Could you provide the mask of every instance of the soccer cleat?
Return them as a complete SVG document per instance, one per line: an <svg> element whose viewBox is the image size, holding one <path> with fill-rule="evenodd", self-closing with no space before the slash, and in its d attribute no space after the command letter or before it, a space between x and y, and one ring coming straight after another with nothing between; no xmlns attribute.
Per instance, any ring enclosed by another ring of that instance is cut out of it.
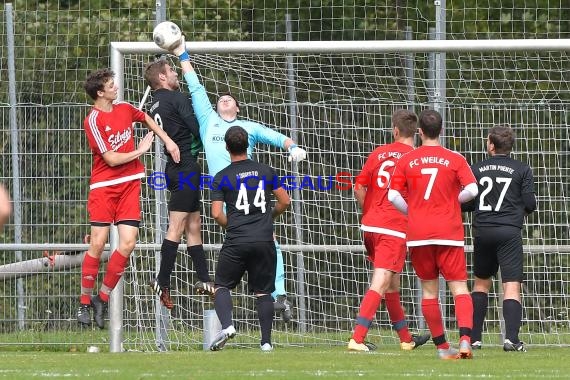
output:
<svg viewBox="0 0 570 380"><path fill-rule="evenodd" d="M472 350L477 350L482 348L482 342L480 341L475 341L471 343L471 346Z"/></svg>
<svg viewBox="0 0 570 380"><path fill-rule="evenodd" d="M215 288L214 283L209 281L207 282L198 281L193 285L197 293L201 295L208 295L212 300L215 296Z"/></svg>
<svg viewBox="0 0 570 380"><path fill-rule="evenodd" d="M168 287L164 287L159 285L157 279L152 279L149 285L150 286L152 291L158 296L161 302L161 304L169 310L171 310L172 309L174 305L172 300L170 296L170 290Z"/></svg>
<svg viewBox="0 0 570 380"><path fill-rule="evenodd" d="M285 295L279 295L274 303L274 310L276 311L280 311L283 322L287 323L291 321L292 315L292 305L290 301L288 301Z"/></svg>
<svg viewBox="0 0 570 380"><path fill-rule="evenodd" d="M229 326L229 327L220 331L213 340L210 345L210 350L213 351L220 351L225 345L228 340L232 338L236 335L236 331L234 327L233 326Z"/></svg>
<svg viewBox="0 0 570 380"><path fill-rule="evenodd" d="M376 350L376 345L370 342L357 343L354 339L350 339L347 349L350 351L367 352Z"/></svg>
<svg viewBox="0 0 570 380"><path fill-rule="evenodd" d="M92 325L91 324L91 305L80 304L80 306L77 313L77 320L80 324L88 326Z"/></svg>
<svg viewBox="0 0 570 380"><path fill-rule="evenodd" d="M459 358L459 351L451 346L447 349L437 349L438 357L443 360L455 360Z"/></svg>
<svg viewBox="0 0 570 380"><path fill-rule="evenodd" d="M412 341L410 342L400 342L400 348L405 351L408 351L413 350L425 344L430 338L430 334L421 335L413 334L412 335Z"/></svg>
<svg viewBox="0 0 570 380"><path fill-rule="evenodd" d="M273 346L269 343L263 343L265 344L261 345L260 346L261 351L265 352L269 352L273 351Z"/></svg>
<svg viewBox="0 0 570 380"><path fill-rule="evenodd" d="M108 307L108 302L104 302L99 295L91 298L91 303L93 308L94 314L94 318L95 322L100 329L103 329L105 326L105 317L107 313Z"/></svg>
<svg viewBox="0 0 570 380"><path fill-rule="evenodd" d="M473 357L471 345L470 341L466 340L461 340L459 346L459 358L462 359L472 359Z"/></svg>
<svg viewBox="0 0 570 380"><path fill-rule="evenodd" d="M505 339L503 347L503 350L506 352L514 351L521 352L527 352L524 342L521 341L517 343L512 343L509 339Z"/></svg>

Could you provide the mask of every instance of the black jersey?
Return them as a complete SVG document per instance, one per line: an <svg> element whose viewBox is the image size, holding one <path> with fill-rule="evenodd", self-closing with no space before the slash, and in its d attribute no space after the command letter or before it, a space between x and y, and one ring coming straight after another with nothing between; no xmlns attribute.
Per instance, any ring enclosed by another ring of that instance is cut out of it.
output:
<svg viewBox="0 0 570 380"><path fill-rule="evenodd" d="M226 241L234 243L273 241L273 225L272 210L273 206L272 195L273 190L281 187L280 181L274 169L266 165L248 159L234 162L219 172L213 179L211 201L224 201L228 220L226 228Z"/></svg>
<svg viewBox="0 0 570 380"><path fill-rule="evenodd" d="M474 212L473 223L474 227L512 226L522 228L524 216L536 209L536 203L532 170L528 165L505 155L496 155L471 166L478 183L479 193L472 203Z"/></svg>
<svg viewBox="0 0 570 380"><path fill-rule="evenodd" d="M149 110L149 113L155 121L168 135L178 146L181 154L181 164L183 164L188 160L195 160L195 153L193 151L200 140L198 124L193 110L191 101L189 97L181 92L164 89L159 89L153 92L153 100ZM169 161L172 161L170 155L165 148L165 153Z"/></svg>

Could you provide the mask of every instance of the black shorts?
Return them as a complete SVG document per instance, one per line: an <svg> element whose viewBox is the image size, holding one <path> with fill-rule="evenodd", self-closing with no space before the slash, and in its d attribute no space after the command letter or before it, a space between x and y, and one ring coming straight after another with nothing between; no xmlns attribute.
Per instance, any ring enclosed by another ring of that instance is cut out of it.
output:
<svg viewBox="0 0 570 380"><path fill-rule="evenodd" d="M200 211L200 207L201 193L200 186L201 168L195 161L191 161L183 165L171 163L167 163L165 171L168 179L168 189L170 192L170 198L168 204L168 211L191 212Z"/></svg>
<svg viewBox="0 0 570 380"><path fill-rule="evenodd" d="M505 227L499 227L477 228L474 234L474 275L479 278L486 279L496 275L500 267L502 282L523 282L523 254L521 230L515 227Z"/></svg>
<svg viewBox="0 0 570 380"><path fill-rule="evenodd" d="M258 293L271 294L275 289L276 265L276 249L274 241L265 242L224 244L220 252L216 268L215 277L215 285L233 289L238 285L242 277L247 270L248 273L248 282L249 290L253 293Z"/></svg>

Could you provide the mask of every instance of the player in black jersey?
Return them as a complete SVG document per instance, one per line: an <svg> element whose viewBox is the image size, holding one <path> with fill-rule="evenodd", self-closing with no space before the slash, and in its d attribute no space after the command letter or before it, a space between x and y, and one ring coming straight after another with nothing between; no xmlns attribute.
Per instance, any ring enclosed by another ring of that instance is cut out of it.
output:
<svg viewBox="0 0 570 380"><path fill-rule="evenodd" d="M474 317L471 339L473 348L481 348L482 329L488 306L488 294L492 284L492 279L500 268L504 295L503 310L506 332L503 347L505 351L526 351L524 343L519 340L519 333L522 316L522 309L520 292L523 279L523 253L521 231L525 216L536 209L532 169L528 165L509 156L515 141L515 132L508 126L495 126L490 129L487 141L487 151L491 154L489 158L473 165L472 170L478 182L479 194L473 201L463 206L463 211L473 211L474 263L474 271L475 281L472 293L474 308Z"/></svg>
<svg viewBox="0 0 570 380"><path fill-rule="evenodd" d="M236 332L232 319L232 302L230 290L237 286L245 272L248 271L248 285L250 290L256 297L256 305L261 331L261 351L272 351L271 332L273 320L273 299L271 295L275 288L276 264L276 251L273 235L273 220L287 209L290 203L290 199L287 193L282 187L274 168L253 161L247 158L248 134L242 127L234 126L229 128L225 134L226 149L230 152L231 164L219 172L214 178L212 186L212 216L226 231L225 241L219 255L215 276L215 285L216 289L214 302L216 313L222 325L222 329L210 344L210 350L219 351ZM274 206L271 197L273 193L277 201ZM224 212L224 202L227 208Z"/></svg>
<svg viewBox="0 0 570 380"><path fill-rule="evenodd" d="M175 163L165 150L167 161L165 169L170 197L168 205L169 213L168 231L161 247L161 259L159 272L156 279L151 280L150 286L159 297L163 305L170 310L174 306L170 295L170 278L176 262L177 251L182 234L186 233L188 251L199 280L195 286L200 292L213 294L213 284L209 276L201 236L200 201L201 194L200 189L201 169L196 160L201 146L198 125L189 96L179 91L178 75L166 60L158 60L148 64L145 69L145 79L153 90L149 113L157 123L180 148L180 163Z"/></svg>

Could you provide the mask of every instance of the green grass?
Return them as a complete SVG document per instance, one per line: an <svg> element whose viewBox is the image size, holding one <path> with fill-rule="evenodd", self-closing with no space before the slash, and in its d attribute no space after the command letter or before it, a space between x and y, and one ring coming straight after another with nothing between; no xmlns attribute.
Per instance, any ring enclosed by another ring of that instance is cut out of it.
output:
<svg viewBox="0 0 570 380"><path fill-rule="evenodd" d="M33 378L68 379L197 379L238 379L251 378L296 380L301 379L419 379L434 378L457 379L466 378L503 379L567 379L570 375L570 361L561 359L567 356L567 348L557 348L530 347L528 353L504 352L498 347L486 347L476 352L473 360L442 361L436 358L435 348L431 346L422 347L412 352L401 352L396 345L382 346L373 353L349 353L343 347L317 348L277 347L272 353L263 353L257 349L229 347L220 352L191 351L187 352L148 353L128 352L124 353L48 352L0 352L0 379L29 379Z"/></svg>

